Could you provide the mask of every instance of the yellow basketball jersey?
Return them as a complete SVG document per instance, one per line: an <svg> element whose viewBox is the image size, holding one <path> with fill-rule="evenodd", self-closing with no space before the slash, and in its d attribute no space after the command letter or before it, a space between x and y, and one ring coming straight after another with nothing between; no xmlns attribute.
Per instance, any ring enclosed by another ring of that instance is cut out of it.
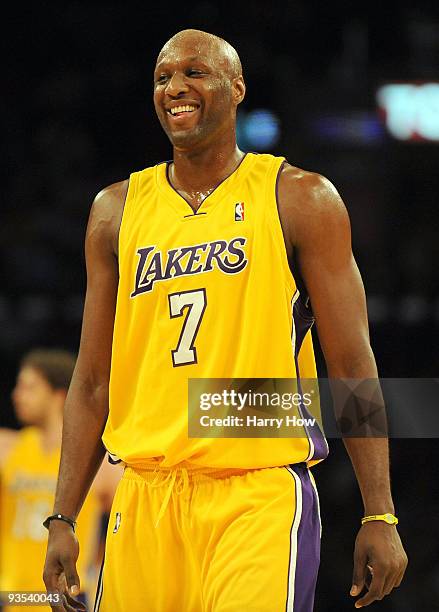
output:
<svg viewBox="0 0 439 612"><path fill-rule="evenodd" d="M235 171L214 190L194 213L187 201L171 186L168 177L169 164L163 163L131 175L119 236L119 282L113 339L109 415L103 437L105 445L112 455L135 467L147 466L153 460L163 467L171 467L186 462L204 467L251 468L275 466L305 461L310 464L327 456L327 445L318 426L294 438L188 438L188 378L298 378L315 378L316 373L310 328L312 319L307 313L289 267L277 208L276 183L284 158L248 153Z"/></svg>
<svg viewBox="0 0 439 612"><path fill-rule="evenodd" d="M47 544L48 531L42 526L42 521L52 513L60 455L59 449L46 454L41 447L41 435L38 429L33 427L26 427L18 433L19 438L0 473L0 591L46 590L42 577ZM96 552L97 536L98 505L95 496L90 492L81 511L77 532L80 548L78 563L78 572L81 578L81 587L84 591L88 588L87 579Z"/></svg>

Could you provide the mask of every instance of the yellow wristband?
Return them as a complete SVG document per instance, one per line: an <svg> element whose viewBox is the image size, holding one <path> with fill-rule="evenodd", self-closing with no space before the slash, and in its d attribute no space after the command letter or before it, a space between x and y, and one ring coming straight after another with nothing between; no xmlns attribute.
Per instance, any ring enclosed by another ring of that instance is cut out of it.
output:
<svg viewBox="0 0 439 612"><path fill-rule="evenodd" d="M387 514L376 515L372 515L364 517L361 520L362 525L363 525L368 522L377 521L383 521L390 525L397 525L399 521L398 522L398 518L394 515L390 513L385 513Z"/></svg>

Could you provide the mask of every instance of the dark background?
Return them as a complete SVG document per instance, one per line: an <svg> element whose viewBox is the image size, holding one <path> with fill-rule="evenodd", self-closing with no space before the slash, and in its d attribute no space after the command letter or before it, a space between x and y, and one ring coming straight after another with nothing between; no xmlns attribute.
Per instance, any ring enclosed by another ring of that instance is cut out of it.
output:
<svg viewBox="0 0 439 612"><path fill-rule="evenodd" d="M329 176L344 198L352 220L354 250L367 290L372 342L381 376L404 377L437 377L439 328L439 240L437 219L439 143L397 141L386 133L377 111L375 89L384 82L439 80L439 10L426 2L318 3L314 1L222 3L192 1L176 3L40 3L27 7L21 3L2 16L3 59L1 111L3 180L0 233L0 353L1 425L16 426L9 397L20 355L35 345L78 347L85 282L83 242L89 208L96 193L106 185L127 178L130 172L169 158L172 152L152 110L152 70L159 48L175 32L186 27L202 28L227 38L241 54L248 91L242 110L247 113L261 107L273 110L280 119L281 137L269 152L285 155L292 164ZM437 482L437 440L391 440L393 487L400 527L411 560L405 584L387 600L372 607L401 612L439 610L439 567L436 523L439 515L439 488ZM321 496L323 523L322 560L315 610L336 612L353 609L349 596L353 542L363 508L342 442L333 440L329 459L315 470ZM357 119L364 118L371 136L363 137Z"/></svg>

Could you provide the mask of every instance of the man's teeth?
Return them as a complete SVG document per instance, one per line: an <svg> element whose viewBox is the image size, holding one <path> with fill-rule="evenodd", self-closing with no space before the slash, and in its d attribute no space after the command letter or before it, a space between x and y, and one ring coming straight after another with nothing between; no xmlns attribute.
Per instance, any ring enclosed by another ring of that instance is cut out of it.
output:
<svg viewBox="0 0 439 612"><path fill-rule="evenodd" d="M170 113L173 115L184 112L191 112L196 110L196 107L189 105L183 105L185 106L181 106L175 107L170 109Z"/></svg>

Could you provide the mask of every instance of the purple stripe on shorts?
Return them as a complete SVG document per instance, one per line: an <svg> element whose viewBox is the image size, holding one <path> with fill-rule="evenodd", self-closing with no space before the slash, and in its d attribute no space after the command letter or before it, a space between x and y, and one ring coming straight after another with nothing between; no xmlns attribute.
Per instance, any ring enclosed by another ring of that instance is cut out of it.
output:
<svg viewBox="0 0 439 612"><path fill-rule="evenodd" d="M294 582L294 599L293 612L313 612L314 598L320 558L320 525L317 496L311 481L309 472L304 464L294 464L289 467L299 476L302 486L302 509L297 538L297 553Z"/></svg>

